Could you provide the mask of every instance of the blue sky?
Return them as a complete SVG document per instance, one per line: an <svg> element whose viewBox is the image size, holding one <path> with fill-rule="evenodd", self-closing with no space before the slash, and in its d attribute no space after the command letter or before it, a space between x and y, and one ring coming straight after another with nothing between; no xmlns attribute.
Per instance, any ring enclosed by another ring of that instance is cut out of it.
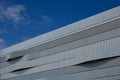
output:
<svg viewBox="0 0 120 80"><path fill-rule="evenodd" d="M77 21L88 17L104 11L120 5L120 0L0 0L0 48L4 47L8 47L15 44L23 41L34 37L45 33L50 31L64 26Z"/></svg>

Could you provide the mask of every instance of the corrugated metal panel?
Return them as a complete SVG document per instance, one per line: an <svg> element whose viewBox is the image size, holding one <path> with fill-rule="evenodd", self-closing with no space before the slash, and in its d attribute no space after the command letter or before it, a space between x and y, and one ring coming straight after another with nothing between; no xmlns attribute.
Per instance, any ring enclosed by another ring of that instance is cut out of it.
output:
<svg viewBox="0 0 120 80"><path fill-rule="evenodd" d="M120 75L112 75L114 76L109 76L101 77L94 79L90 79L93 80L120 80Z"/></svg>
<svg viewBox="0 0 120 80"><path fill-rule="evenodd" d="M103 58L109 57L112 56L110 57L115 56L119 56L120 54L120 48L119 50L120 44L120 37L116 38L104 41L97 43L92 44L87 46L76 49L77 50L73 53L77 53L77 55L80 55L76 57L80 57L78 58L81 62L86 60L86 61L98 59Z"/></svg>

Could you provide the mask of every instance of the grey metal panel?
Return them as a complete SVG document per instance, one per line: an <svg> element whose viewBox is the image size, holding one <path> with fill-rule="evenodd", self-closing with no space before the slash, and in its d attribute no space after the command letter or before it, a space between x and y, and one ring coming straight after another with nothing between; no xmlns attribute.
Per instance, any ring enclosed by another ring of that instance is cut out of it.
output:
<svg viewBox="0 0 120 80"><path fill-rule="evenodd" d="M27 49L31 47L36 46L38 43L38 45L49 42L54 40L65 36L70 35L77 32L83 31L83 30L91 28L101 24L103 24L112 20L112 18L119 17L120 15L120 6L116 7L118 8L114 8L111 10L109 10L105 12L99 14L92 17L87 18L89 19L85 19L81 21L79 21L77 22L62 28L61 28L58 30L53 31L43 35L37 37L32 39L16 45L10 47L3 50L4 55L5 54L10 53L16 51L22 50L23 49ZM100 31L103 29L99 30Z"/></svg>
<svg viewBox="0 0 120 80"><path fill-rule="evenodd" d="M55 40L57 41L53 40L52 42L46 43L45 44L30 48L31 49L22 50L11 53L10 53L6 55L8 59L13 57L27 54L32 53L33 53L46 49L60 45L62 45L66 43L74 41L78 39L88 37L99 33L100 31L100 33L106 31L106 30L110 30L115 28L119 28L120 26L119 27L120 23L120 19L118 19L113 21L112 21L105 24L100 25L90 29L83 31L73 34L70 35L60 39Z"/></svg>
<svg viewBox="0 0 120 80"><path fill-rule="evenodd" d="M0 63L0 69L10 66L10 65L14 65L16 63L20 63L20 62L28 60L27 55L23 57L22 58L9 61L4 61Z"/></svg>
<svg viewBox="0 0 120 80"><path fill-rule="evenodd" d="M19 59L19 62L24 60L24 62L26 58L26 60L30 59L34 59L37 58L42 57L56 53L67 50L79 47L90 44L96 42L103 40L108 39L119 36L120 34L120 28L106 32L96 35L83 39L76 41L66 44L53 48L51 48L47 50L39 52L36 54L37 53L25 55L20 61ZM4 62L4 67L10 65L10 64L13 65L10 63L6 62L5 64ZM0 67L3 67L3 64L0 64L1 66ZM8 65L5 65L6 64Z"/></svg>
<svg viewBox="0 0 120 80"><path fill-rule="evenodd" d="M95 70L90 71L86 72L83 72L75 74L67 75L66 77L66 75L63 77L61 77L61 80L68 80L72 78L74 80L81 80L79 79L84 80L89 80L93 78L101 77L108 76L116 75L120 75L120 70L119 72L120 68L119 66L114 66L116 67L106 68ZM57 78L56 77L56 79L57 79Z"/></svg>
<svg viewBox="0 0 120 80"><path fill-rule="evenodd" d="M116 66L112 67L100 69L93 70L84 72L77 73L65 75L56 76L52 75L54 76L48 76L48 79L47 77L44 79L49 80L89 80L100 77L111 76L116 75L120 75L120 71L118 70L120 70L120 66ZM40 73L38 74L33 74L29 75L29 78L26 74L26 76L22 76L10 78L9 77L8 79L9 75L5 74L1 76L1 79L4 80L24 80L22 79L27 80L35 80L40 78L44 78L40 76L42 75ZM51 73L48 74L51 75Z"/></svg>
<svg viewBox="0 0 120 80"><path fill-rule="evenodd" d="M6 61L6 56L0 56L0 63Z"/></svg>
<svg viewBox="0 0 120 80"><path fill-rule="evenodd" d="M111 57L116 55L116 56L120 54L120 48L119 50L120 42L120 37L116 38L104 41L92 44L91 44L87 46L76 49L74 53L77 53L79 55L77 56L80 62L83 60L86 60L87 61L96 59L108 57L109 56L110 57L111 55Z"/></svg>
<svg viewBox="0 0 120 80"><path fill-rule="evenodd" d="M13 71L18 69L30 67L41 66L39 65L43 66L42 65L47 65L55 63L59 63L61 60L61 62L67 60L71 59L76 55L72 54L67 54L61 53L63 54L58 54L52 55L45 57L33 60L29 61L25 61L17 63L2 69L0 69L0 74L2 74ZM63 58L63 56L64 56L64 57ZM43 68L44 68L45 67L43 67ZM54 67L53 66L53 68L54 68Z"/></svg>
<svg viewBox="0 0 120 80"><path fill-rule="evenodd" d="M34 59L47 56L50 55L55 54L60 52L69 50L75 48L87 45L98 42L109 39L120 36L120 28L119 28L117 29L116 29L102 33L97 35L91 36L87 38L78 40L76 41L72 41L74 42L69 43L59 46L48 49L43 51L38 52L34 53L36 52L29 54L25 55L25 57L26 55L28 60L33 59Z"/></svg>
<svg viewBox="0 0 120 80"><path fill-rule="evenodd" d="M80 66L73 66L65 68L58 69L54 70L46 71L47 72L38 73L36 73L40 75L37 77L36 74L25 75L25 78L26 77L30 77L28 76L34 75L34 78L46 77L53 76L64 75L69 74L73 74L82 72L86 72L98 69L111 67L114 66L120 65L119 61L120 63L120 57L116 58L114 58L98 61L89 63L78 65ZM20 73L16 73L17 75ZM24 77L24 76L20 76L23 77ZM33 78L32 80L34 80Z"/></svg>
<svg viewBox="0 0 120 80"><path fill-rule="evenodd" d="M79 77L77 78L68 78L67 80L119 80L120 79L120 75L114 75L112 76L108 76L96 79L80 79ZM59 79L59 75L58 77L47 77L36 79L34 80L65 80L67 79L62 78L62 75L60 79Z"/></svg>
<svg viewBox="0 0 120 80"><path fill-rule="evenodd" d="M66 60L61 61L48 64L42 65L41 64L42 60L41 62L41 58L39 59L37 60L39 61L33 60L33 61L23 62L16 65L13 65L10 67L5 68L0 71L1 73L13 71L14 70L23 68L28 67L39 66L34 68L33 68L22 74L20 75L25 75L35 73L41 72L49 70L53 70L54 69L66 67L71 66L77 64L83 63L88 61L100 59L112 57L116 56L120 56L120 48L119 50L120 44L120 37L116 38L104 41L97 43L92 44L82 47L70 50L63 52L62 51L59 55L64 55L65 59L66 57L70 57L70 56L74 58ZM58 54L57 53L55 57L53 54L54 58L45 58L47 63L49 61L52 59L55 61L55 60L60 59L63 57L61 56L57 56ZM15 75L11 73L8 74L15 77L16 76L21 76L19 75Z"/></svg>
<svg viewBox="0 0 120 80"><path fill-rule="evenodd" d="M7 67L12 64L8 63L9 62L3 62L1 63L0 64L0 69Z"/></svg>
<svg viewBox="0 0 120 80"><path fill-rule="evenodd" d="M111 75L113 76L108 76L100 77L93 79L90 80L120 80L120 75Z"/></svg>

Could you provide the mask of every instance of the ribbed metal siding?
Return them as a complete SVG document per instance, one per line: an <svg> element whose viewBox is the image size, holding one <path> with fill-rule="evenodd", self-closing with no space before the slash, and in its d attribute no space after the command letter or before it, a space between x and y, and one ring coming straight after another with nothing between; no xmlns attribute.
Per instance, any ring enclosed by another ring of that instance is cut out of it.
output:
<svg viewBox="0 0 120 80"><path fill-rule="evenodd" d="M115 75L113 76L109 76L103 77L92 79L90 80L120 80L120 75Z"/></svg>
<svg viewBox="0 0 120 80"><path fill-rule="evenodd" d="M77 58L81 61L88 61L97 59L111 57L116 56L120 56L120 37L116 38L113 39L107 40L97 43L96 43L86 46L82 47L78 49L77 48L75 52L79 55L77 56L80 58Z"/></svg>

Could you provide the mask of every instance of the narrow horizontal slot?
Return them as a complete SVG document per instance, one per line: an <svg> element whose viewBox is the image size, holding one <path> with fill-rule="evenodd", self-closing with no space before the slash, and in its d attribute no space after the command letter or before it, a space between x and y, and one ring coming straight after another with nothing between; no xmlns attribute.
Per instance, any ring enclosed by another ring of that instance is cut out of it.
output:
<svg viewBox="0 0 120 80"><path fill-rule="evenodd" d="M12 71L12 73L17 72L25 71L30 69L34 67L29 67L25 68L19 69Z"/></svg>
<svg viewBox="0 0 120 80"><path fill-rule="evenodd" d="M75 66L85 65L89 64L93 64L104 61L107 60L105 61L113 59L120 57L120 56L114 56L116 57L112 57L100 59L93 60L84 62L85 63L76 64Z"/></svg>
<svg viewBox="0 0 120 80"><path fill-rule="evenodd" d="M24 56L18 56L20 57L11 58L6 61L10 62L15 61L20 59Z"/></svg>

